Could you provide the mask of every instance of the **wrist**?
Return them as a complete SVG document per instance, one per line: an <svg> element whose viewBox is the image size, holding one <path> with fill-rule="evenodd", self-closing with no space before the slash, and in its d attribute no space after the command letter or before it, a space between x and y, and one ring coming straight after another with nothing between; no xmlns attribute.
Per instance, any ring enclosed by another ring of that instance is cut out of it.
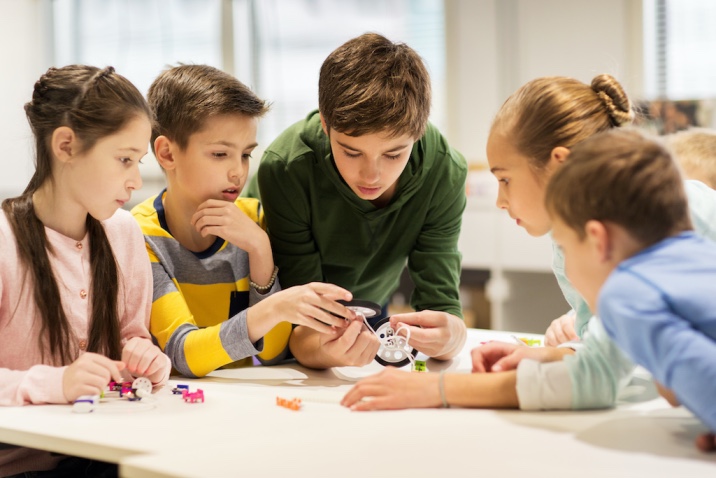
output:
<svg viewBox="0 0 716 478"><path fill-rule="evenodd" d="M256 290L259 294L263 295L267 293L271 290L275 283L277 276L278 271L278 267L274 265L273 271L267 283L262 285L254 282L250 279L250 286Z"/></svg>

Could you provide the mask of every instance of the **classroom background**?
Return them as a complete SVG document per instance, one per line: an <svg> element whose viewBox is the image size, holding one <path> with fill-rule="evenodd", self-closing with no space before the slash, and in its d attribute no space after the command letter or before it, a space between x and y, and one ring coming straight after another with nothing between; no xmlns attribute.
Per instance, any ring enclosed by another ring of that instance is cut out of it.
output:
<svg viewBox="0 0 716 478"><path fill-rule="evenodd" d="M694 124L713 128L716 91L716 2L707 0L411 0L0 0L0 143L5 148L0 159L0 199L19 194L33 172L31 134L21 106L30 99L33 83L48 67L76 63L113 66L145 92L153 78L165 67L181 63L207 63L233 74L273 105L259 126L259 147L252 161L252 169L258 165L262 150L278 133L317 106L318 71L327 54L348 39L371 30L416 48L429 66L433 84L432 121L471 163L466 192L468 196L460 243L463 260L461 296L468 326L540 333L568 308L550 270L551 248L549 237L533 239L494 206L497 182L486 169L485 146L491 119L507 96L530 78L563 74L589 83L596 74L609 73L618 79L644 115L638 124L656 133L673 132ZM134 195L128 208L163 188L163 175L151 156L142 165L144 187ZM390 306L393 312L404 310L412 287L407 273Z"/></svg>

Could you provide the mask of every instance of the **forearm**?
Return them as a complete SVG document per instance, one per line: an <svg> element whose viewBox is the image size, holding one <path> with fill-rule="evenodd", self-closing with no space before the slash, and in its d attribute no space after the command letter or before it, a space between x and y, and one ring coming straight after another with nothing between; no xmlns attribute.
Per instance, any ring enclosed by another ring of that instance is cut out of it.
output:
<svg viewBox="0 0 716 478"><path fill-rule="evenodd" d="M253 305L247 309L246 316L246 324L248 332L248 336L251 342L255 343L264 336L279 323L280 319L278 318L273 305L274 301L268 298Z"/></svg>
<svg viewBox="0 0 716 478"><path fill-rule="evenodd" d="M509 372L497 373L447 374L443 377L446 402L451 406L470 408L519 408L519 403L516 388L516 371Z"/></svg>
<svg viewBox="0 0 716 478"><path fill-rule="evenodd" d="M271 246L269 240L268 236L262 229L261 234L256 236L252 242L251 247L247 250L249 258L250 277L251 281L260 286L267 285L271 278L274 268L274 264Z"/></svg>
<svg viewBox="0 0 716 478"><path fill-rule="evenodd" d="M301 365L315 369L325 369L337 365L334 360L324 356L321 350L320 333L314 330L304 326L297 326L292 333L289 342L289 347L292 354Z"/></svg>
<svg viewBox="0 0 716 478"><path fill-rule="evenodd" d="M432 358L440 360L448 360L456 356L463 348L465 344L467 336L467 329L463 320L456 316L448 313L448 324L449 336L445 346L444 352Z"/></svg>

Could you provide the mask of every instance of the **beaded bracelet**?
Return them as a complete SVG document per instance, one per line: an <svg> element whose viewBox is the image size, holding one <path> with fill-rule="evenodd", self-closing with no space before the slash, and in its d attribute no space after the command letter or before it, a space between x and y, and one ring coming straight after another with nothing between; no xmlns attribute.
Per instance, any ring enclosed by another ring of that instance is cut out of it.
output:
<svg viewBox="0 0 716 478"><path fill-rule="evenodd" d="M252 281L250 281L250 286L254 288L259 294L265 294L270 291L274 284L277 276L278 271L278 267L274 265L274 269L271 277L267 285L263 286L260 286Z"/></svg>

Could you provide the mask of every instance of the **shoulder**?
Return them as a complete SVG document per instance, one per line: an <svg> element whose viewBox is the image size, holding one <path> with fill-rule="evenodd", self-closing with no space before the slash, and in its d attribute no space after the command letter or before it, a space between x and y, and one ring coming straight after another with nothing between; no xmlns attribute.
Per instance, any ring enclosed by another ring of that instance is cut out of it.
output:
<svg viewBox="0 0 716 478"><path fill-rule="evenodd" d="M258 199L252 198L248 198L240 197L235 200L235 205L241 210L250 218L254 221L258 223L262 213L261 209L261 205Z"/></svg>
<svg viewBox="0 0 716 478"><path fill-rule="evenodd" d="M260 166L258 171L270 169L276 172L298 168L315 163L315 159L327 154L330 148L325 134L322 129L318 113L314 111L302 120L295 123L282 132L265 150Z"/></svg>
<svg viewBox="0 0 716 478"><path fill-rule="evenodd" d="M147 236L164 236L168 235L160 223L159 214L157 206L157 200L161 204L160 194L151 197L136 205L131 211L134 220L139 226L142 233Z"/></svg>
<svg viewBox="0 0 716 478"><path fill-rule="evenodd" d="M132 216L128 211L119 208L112 217L102 222L108 239L112 247L116 254L124 253L133 254L140 249L143 255L146 255L144 243L144 238L139 226Z"/></svg>
<svg viewBox="0 0 716 478"><path fill-rule="evenodd" d="M467 163L463 155L453 147L451 147L446 139L438 129L432 123L428 123L425 134L419 141L420 147L425 157L428 162L433 162L435 166L444 168L453 172L459 176L466 176L468 168Z"/></svg>

